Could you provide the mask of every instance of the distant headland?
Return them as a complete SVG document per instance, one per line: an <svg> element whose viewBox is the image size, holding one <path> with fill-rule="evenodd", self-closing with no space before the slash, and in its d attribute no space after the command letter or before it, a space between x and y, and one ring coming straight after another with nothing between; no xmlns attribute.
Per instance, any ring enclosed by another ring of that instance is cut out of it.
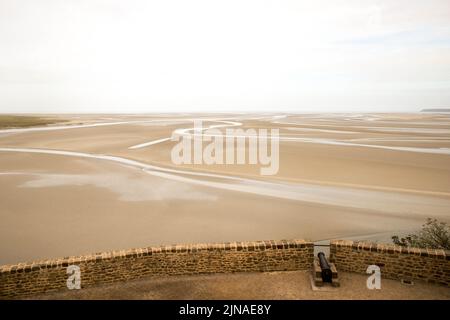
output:
<svg viewBox="0 0 450 320"><path fill-rule="evenodd" d="M421 112L446 112L444 113L450 112L450 108L424 108L426 109L422 109Z"/></svg>

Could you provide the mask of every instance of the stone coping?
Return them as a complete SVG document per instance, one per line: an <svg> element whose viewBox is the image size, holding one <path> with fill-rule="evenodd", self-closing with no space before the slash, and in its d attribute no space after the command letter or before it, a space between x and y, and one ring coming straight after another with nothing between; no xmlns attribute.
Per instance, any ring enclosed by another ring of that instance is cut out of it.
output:
<svg viewBox="0 0 450 320"><path fill-rule="evenodd" d="M363 241L337 240L331 241L331 246L352 248L354 250L376 252L380 253L395 254L405 254L421 256L433 258L440 259L450 260L450 250L438 249L427 249L411 247L405 247L397 245L391 244L386 244L374 243Z"/></svg>
<svg viewBox="0 0 450 320"><path fill-rule="evenodd" d="M68 265L93 262L97 262L114 259L123 259L136 258L160 254L175 253L194 253L204 251L261 251L269 249L276 249L280 250L284 249L313 247L313 243L308 241L297 239L291 240L280 240L276 241L272 240L260 241L236 242L214 243L185 244L165 245L153 247L137 248L103 252L79 256L72 256L68 257L44 260L7 265L0 266L0 274L18 273L36 271L43 269L48 269L62 267L67 267Z"/></svg>

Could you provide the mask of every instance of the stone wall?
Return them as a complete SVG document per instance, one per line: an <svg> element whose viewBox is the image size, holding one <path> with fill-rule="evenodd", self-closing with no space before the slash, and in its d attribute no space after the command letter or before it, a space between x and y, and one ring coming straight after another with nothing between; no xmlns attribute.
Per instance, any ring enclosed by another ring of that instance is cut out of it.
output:
<svg viewBox="0 0 450 320"><path fill-rule="evenodd" d="M330 260L336 264L338 271L346 271L360 273L366 273L368 265L378 265L381 270L381 276L386 278L402 280L422 280L431 283L435 283L450 286L450 251L442 250L411 248L403 247L391 244L380 244L364 242L357 242L342 240L331 241L330 254Z"/></svg>
<svg viewBox="0 0 450 320"><path fill-rule="evenodd" d="M94 285L141 278L146 276L165 275L185 275L215 273L254 272L296 270L306 270L311 268L313 257L313 243L302 240L283 240L277 241L240 242L213 244L175 245L99 253L91 255L11 265L0 266L0 298L16 298L56 290L68 290L66 284L69 276L66 272L69 265L76 265L80 267L81 275L81 288Z"/></svg>

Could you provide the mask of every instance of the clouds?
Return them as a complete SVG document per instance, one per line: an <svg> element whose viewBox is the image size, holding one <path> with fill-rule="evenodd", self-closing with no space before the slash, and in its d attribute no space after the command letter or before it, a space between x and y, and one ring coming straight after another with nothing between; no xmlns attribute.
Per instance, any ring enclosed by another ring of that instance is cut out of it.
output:
<svg viewBox="0 0 450 320"><path fill-rule="evenodd" d="M46 1L0 0L0 112L130 112L256 110L320 111L359 110L417 110L424 106L450 105L450 3L446 1L165 1Z"/></svg>

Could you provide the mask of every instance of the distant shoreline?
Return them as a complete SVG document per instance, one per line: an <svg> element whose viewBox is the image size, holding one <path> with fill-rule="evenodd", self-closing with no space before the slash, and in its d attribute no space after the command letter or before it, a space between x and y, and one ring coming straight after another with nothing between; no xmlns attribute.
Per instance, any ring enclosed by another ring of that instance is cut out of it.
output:
<svg viewBox="0 0 450 320"><path fill-rule="evenodd" d="M450 113L450 108L428 108L426 109L422 109L421 112L427 112L444 113Z"/></svg>

